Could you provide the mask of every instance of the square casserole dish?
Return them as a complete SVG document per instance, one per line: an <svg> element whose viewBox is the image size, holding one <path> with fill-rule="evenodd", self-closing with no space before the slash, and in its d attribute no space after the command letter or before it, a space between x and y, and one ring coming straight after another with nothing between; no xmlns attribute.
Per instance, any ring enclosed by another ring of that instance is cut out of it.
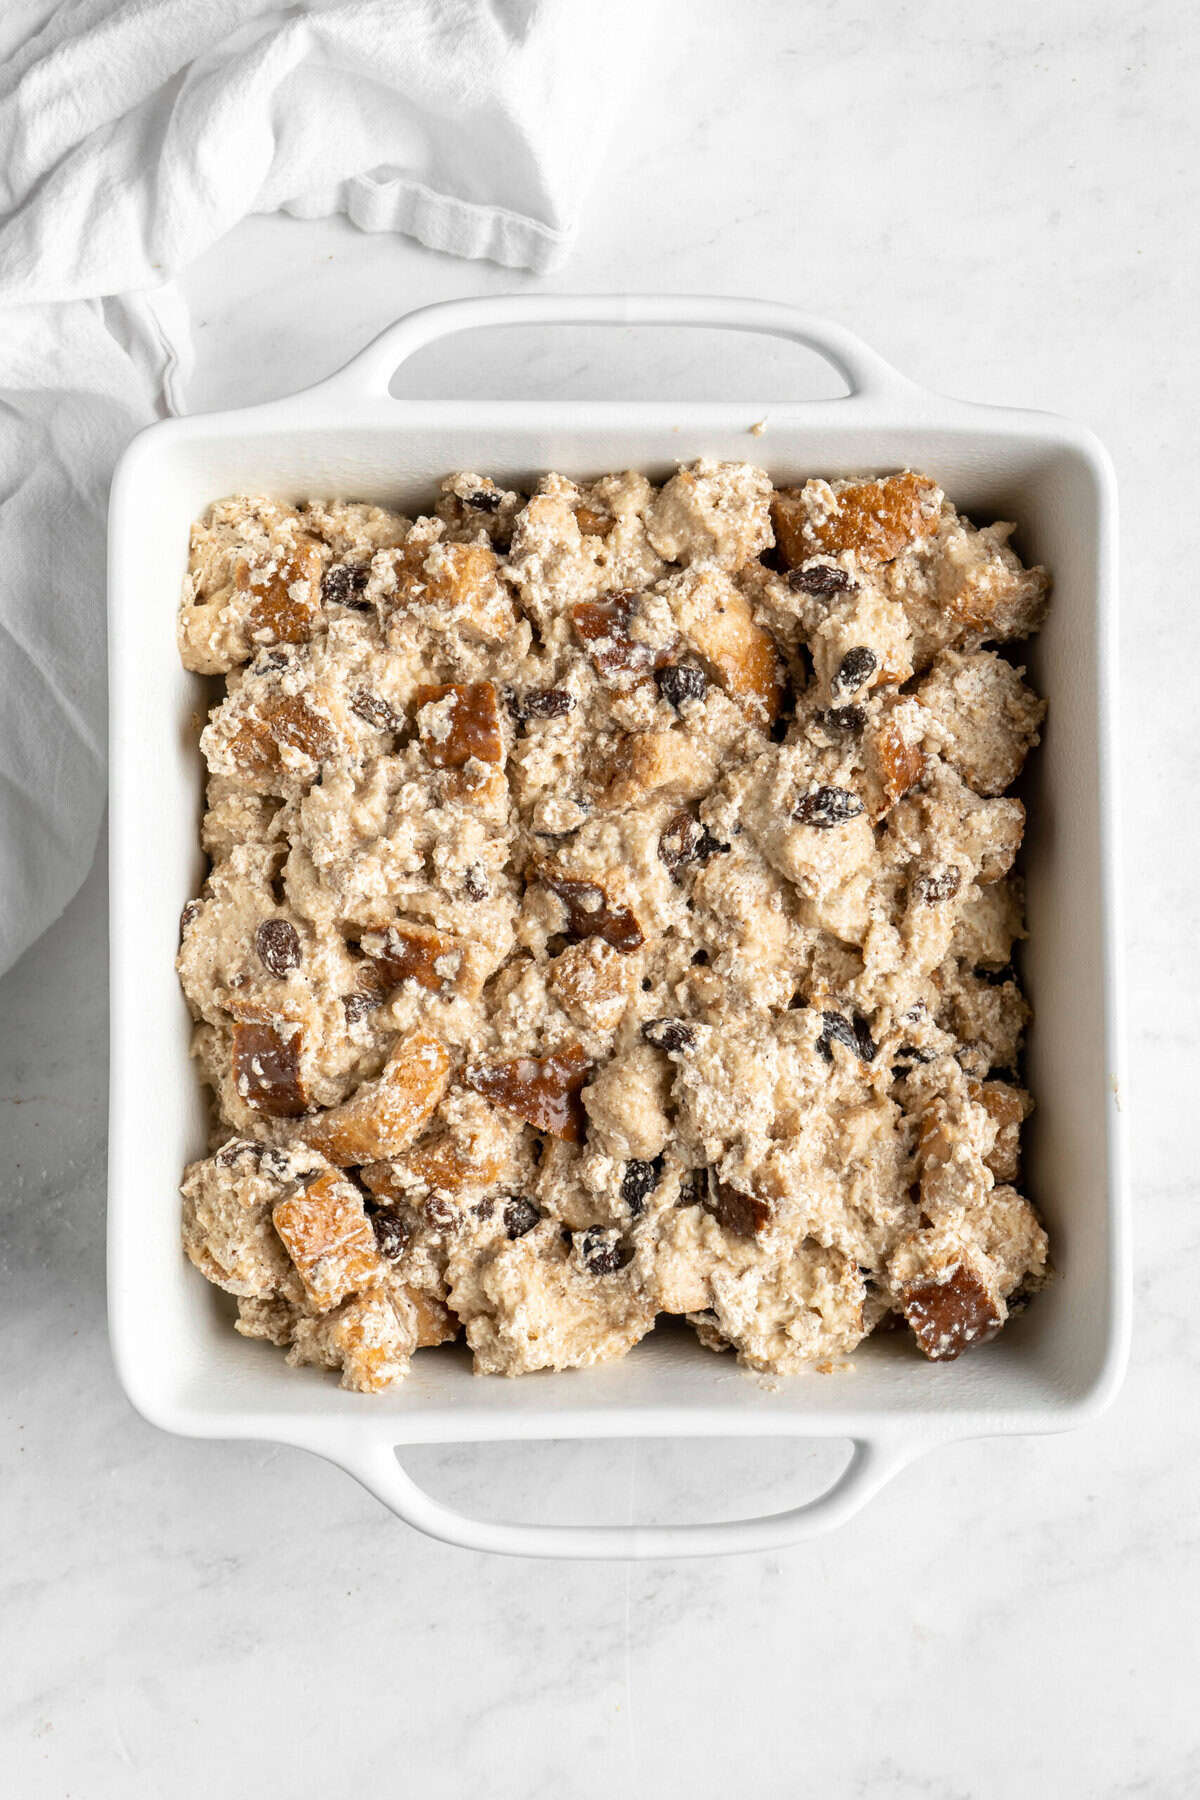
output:
<svg viewBox="0 0 1200 1800"><path fill-rule="evenodd" d="M330 381L275 404L154 424L131 443L112 487L109 566L111 809L111 1113L108 1271L111 1336L119 1375L134 1406L154 1424L185 1435L270 1440L306 1448L339 1464L417 1528L468 1547L542 1556L666 1556L771 1548L841 1522L918 1453L960 1438L1072 1428L1094 1417L1117 1390L1127 1353L1130 1280L1119 1105L1121 1034L1115 866L1116 507L1110 460L1089 432L1053 416L952 402L914 386L841 328L773 303L728 299L514 296L433 306L401 320ZM206 1098L188 1053L191 1023L174 971L181 907L204 875L198 835L203 779L196 739L204 685L179 665L175 615L191 523L216 498L248 489L287 498L340 495L417 511L447 471L475 467L516 488L549 468L579 477L632 466L660 479L697 455L763 462L777 482L914 467L931 473L976 520L1017 519L1024 558L1049 565L1056 583L1047 626L1029 648L1030 678L1051 703L1043 748L1033 761L1026 868L1030 938L1022 962L1035 1015L1027 1073L1036 1100L1026 1185L1046 1217L1058 1279L994 1342L947 1366L925 1363L888 1337L860 1347L853 1377L804 1375L769 1389L675 1333L653 1333L621 1363L517 1381L474 1376L462 1349L421 1356L399 1388L367 1398L232 1332L228 1306L181 1254L179 1184L183 1164L206 1150ZM851 1439L853 1453L833 1487L810 1503L764 1518L649 1528L526 1524L467 1518L428 1496L400 1467L395 1447L413 1443L523 1439L757 1435ZM722 326L797 341L825 355L848 383L847 397L819 403L408 403L391 398L388 383L404 357L450 332L527 323ZM765 412L766 434L746 435Z"/></svg>

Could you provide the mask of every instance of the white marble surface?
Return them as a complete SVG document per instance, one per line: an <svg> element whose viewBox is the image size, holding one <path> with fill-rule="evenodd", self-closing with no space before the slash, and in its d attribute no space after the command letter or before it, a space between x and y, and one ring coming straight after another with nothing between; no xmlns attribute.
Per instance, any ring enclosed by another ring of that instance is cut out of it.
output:
<svg viewBox="0 0 1200 1800"><path fill-rule="evenodd" d="M64 918L1 985L0 1336L7 1373L0 1500L0 1767L17 1800L222 1794L580 1797L623 1793L840 1797L1183 1796L1200 1792L1200 1548L1195 1499L1200 1459L1194 1259L1200 1238L1191 1133L1197 1077L1196 602L1187 545L1196 528L1197 21L1181 9L1012 1L994 14L961 6L745 4L695 0L663 36L590 203L577 256L552 286L721 290L787 297L848 322L918 380L966 396L1042 406L1084 419L1112 446L1123 486L1125 844L1131 1037L1129 1110L1138 1265L1134 1361L1123 1395L1101 1422L1068 1438L963 1445L915 1465L837 1536L778 1555L694 1565L560 1566L466 1556L417 1538L338 1472L295 1452L170 1440L135 1418L113 1381L103 1317L105 902L100 868ZM427 299L521 286L524 279L323 224L251 220L195 268L186 283L199 320L198 408L283 393L326 373L393 315ZM411 1466L447 1499L513 1516L665 1517L783 1505L825 1465L820 1454L719 1444L423 1450ZM715 376L702 343L627 345L553 338L479 351L473 366L430 356L410 377L423 390L727 392L809 389L805 359L739 343Z"/></svg>

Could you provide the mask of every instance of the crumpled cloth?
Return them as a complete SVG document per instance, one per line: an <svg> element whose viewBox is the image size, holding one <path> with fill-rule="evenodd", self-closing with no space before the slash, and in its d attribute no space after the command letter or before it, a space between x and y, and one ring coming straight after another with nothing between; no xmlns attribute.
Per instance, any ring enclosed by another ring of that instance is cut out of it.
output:
<svg viewBox="0 0 1200 1800"><path fill-rule="evenodd" d="M0 11L0 910L0 971L61 913L90 868L103 807L105 711L104 555L107 490L114 461L137 428L182 405L190 354L189 319L171 278L248 213L280 211L306 218L341 212L363 230L402 232L439 251L547 272L570 252L582 197L641 56L648 7L612 0L602 8L576 0L372 0L269 7L249 0L13 0Z"/></svg>

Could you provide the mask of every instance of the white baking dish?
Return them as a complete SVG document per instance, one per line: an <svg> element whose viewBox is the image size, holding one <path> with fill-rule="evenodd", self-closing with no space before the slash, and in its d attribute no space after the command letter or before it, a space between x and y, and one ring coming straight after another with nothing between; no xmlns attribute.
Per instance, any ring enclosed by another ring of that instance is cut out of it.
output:
<svg viewBox="0 0 1200 1800"><path fill-rule="evenodd" d="M151 1422L186 1435L273 1440L306 1448L340 1464L412 1525L468 1547L547 1556L653 1556L768 1548L845 1520L903 1464L937 1444L975 1436L1065 1429L1089 1420L1111 1399L1123 1372L1128 1334L1129 1271L1119 1109L1121 1034L1115 867L1115 489L1107 454L1086 430L1048 415L961 404L919 390L842 329L776 304L720 299L517 297L434 306L397 323L332 380L276 404L152 425L126 450L112 486L110 547L112 1023L109 1267L111 1333L119 1374L133 1403ZM328 1375L288 1369L277 1351L232 1333L227 1303L185 1262L179 1246L179 1171L205 1144L204 1098L188 1055L189 1019L173 970L181 905L203 877L197 836L202 780L195 733L203 685L179 668L174 619L190 521L214 499L238 490L364 498L415 510L447 470L476 468L514 486L551 467L577 476L630 466L661 474L697 454L763 461L778 479L913 467L930 471L974 517L1018 519L1023 553L1052 566L1056 584L1050 622L1029 655L1033 679L1050 700L1049 724L1032 778L1025 971L1036 1014L1028 1068L1037 1103L1027 1183L1047 1217L1059 1279L995 1343L945 1367L924 1363L901 1338L867 1342L851 1375L801 1376L768 1390L676 1333L654 1334L618 1365L514 1381L475 1377L460 1350L420 1356L407 1383L380 1397L344 1393ZM830 1436L854 1441L839 1481L815 1502L768 1518L647 1529L487 1522L458 1515L423 1492L400 1468L394 1447L414 1442L630 1436ZM742 404L401 403L387 384L402 359L445 333L531 322L726 326L794 340L818 350L840 370L852 392L843 400L779 406L767 392ZM766 435L746 434L767 413Z"/></svg>

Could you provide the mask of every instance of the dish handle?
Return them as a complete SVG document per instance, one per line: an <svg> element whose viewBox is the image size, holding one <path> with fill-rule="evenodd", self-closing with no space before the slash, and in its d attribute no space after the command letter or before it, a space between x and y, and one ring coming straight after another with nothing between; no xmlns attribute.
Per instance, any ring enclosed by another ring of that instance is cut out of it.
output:
<svg viewBox="0 0 1200 1800"><path fill-rule="evenodd" d="M417 351L442 338L469 330L535 324L708 327L758 333L801 343L828 361L846 381L850 396L889 400L903 397L910 402L920 390L854 334L841 325L780 302L741 297L670 295L571 295L523 293L452 300L419 308L391 325L339 371L303 396L309 404L317 393L332 399L385 397L396 370Z"/></svg>
<svg viewBox="0 0 1200 1800"><path fill-rule="evenodd" d="M431 1496L401 1466L394 1447L383 1441L366 1448L356 1445L340 1453L324 1451L407 1524L440 1541L470 1550L547 1559L648 1560L769 1551L827 1532L851 1518L917 1453L913 1445L855 1438L849 1461L829 1489L808 1502L778 1513L714 1523L657 1526L621 1525L549 1525L480 1519L459 1512Z"/></svg>

